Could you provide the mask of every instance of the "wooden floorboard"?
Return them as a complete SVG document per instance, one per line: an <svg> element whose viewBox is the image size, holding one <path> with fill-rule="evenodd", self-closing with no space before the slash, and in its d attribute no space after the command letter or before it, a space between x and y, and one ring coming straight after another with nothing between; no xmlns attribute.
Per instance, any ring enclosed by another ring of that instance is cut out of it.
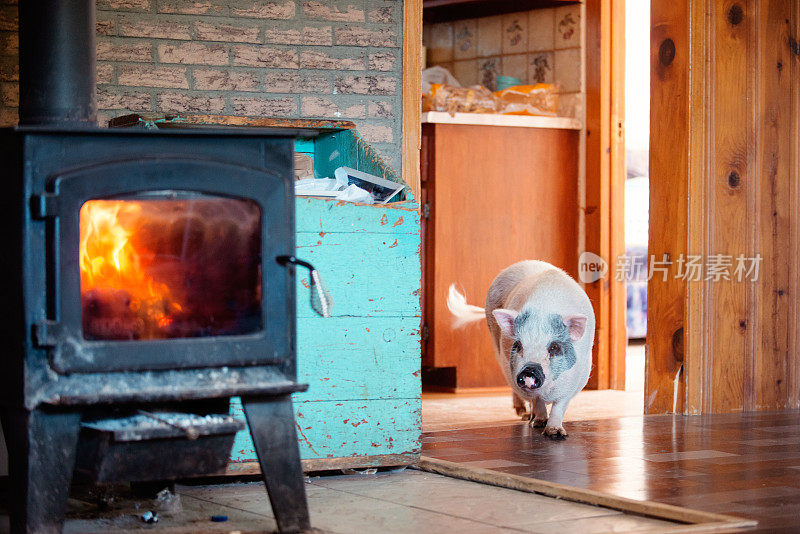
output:
<svg viewBox="0 0 800 534"><path fill-rule="evenodd" d="M577 487L633 499L651 501L759 520L759 531L800 530L800 411L699 416L649 416L574 422L567 425L569 436L565 442L554 442L542 437L539 431L522 424L425 433L423 437L423 456Z"/></svg>

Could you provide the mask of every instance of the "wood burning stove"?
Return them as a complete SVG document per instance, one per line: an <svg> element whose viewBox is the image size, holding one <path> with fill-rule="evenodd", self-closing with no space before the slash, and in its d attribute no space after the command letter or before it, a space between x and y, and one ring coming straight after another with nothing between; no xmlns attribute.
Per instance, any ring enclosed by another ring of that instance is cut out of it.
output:
<svg viewBox="0 0 800 534"><path fill-rule="evenodd" d="M94 0L51 0L21 4L21 126L5 133L3 145L6 203L0 223L6 244L3 283L6 316L0 328L9 345L2 362L2 420L10 457L12 531L17 532L60 532L73 469L96 480L159 480L176 476L216 474L223 470L237 425L226 418L230 396L241 396L278 526L285 532L307 529L309 523L290 394L306 389L296 381L293 173L293 133L285 130L110 130L93 127L93 69Z"/></svg>
<svg viewBox="0 0 800 534"><path fill-rule="evenodd" d="M32 185L32 220L54 220L49 248L55 304L60 319L41 321L33 326L39 345L50 347L51 366L60 373L237 365L279 364L291 348L285 319L294 313L289 304L294 288L275 258L293 251L293 228L291 168L292 138L233 135L200 136L184 133L127 135L114 131L91 136L25 134L25 140L32 143L30 158L43 166L55 155L52 168L42 169L45 182ZM67 164L60 152L67 145L71 153L91 154L90 159Z"/></svg>

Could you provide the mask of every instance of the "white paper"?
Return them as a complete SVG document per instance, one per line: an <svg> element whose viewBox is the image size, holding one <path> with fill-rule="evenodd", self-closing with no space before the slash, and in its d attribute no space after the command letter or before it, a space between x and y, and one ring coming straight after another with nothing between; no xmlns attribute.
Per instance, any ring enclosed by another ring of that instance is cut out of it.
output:
<svg viewBox="0 0 800 534"><path fill-rule="evenodd" d="M341 187L334 178L322 178L318 179L312 178L308 178L295 181L295 194L299 196L336 196L341 188Z"/></svg>
<svg viewBox="0 0 800 534"><path fill-rule="evenodd" d="M354 185L368 192L372 197L375 203L380 204L384 204L397 195L406 186L403 183L393 182L380 177L347 167L340 167L335 170L334 175L337 182L342 189L350 185Z"/></svg>
<svg viewBox="0 0 800 534"><path fill-rule="evenodd" d="M335 198L339 200L358 203L373 204L374 200L371 194L367 191L355 185L350 185L338 194Z"/></svg>

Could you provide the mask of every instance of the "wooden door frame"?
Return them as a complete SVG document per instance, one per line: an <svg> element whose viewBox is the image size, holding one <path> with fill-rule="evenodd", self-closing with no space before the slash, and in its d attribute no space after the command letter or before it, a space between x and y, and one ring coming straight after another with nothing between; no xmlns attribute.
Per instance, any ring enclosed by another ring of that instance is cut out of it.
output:
<svg viewBox="0 0 800 534"><path fill-rule="evenodd" d="M577 245L580 249L596 253L609 263L609 274L602 280L585 286L587 293L594 304L598 327L593 360L593 370L588 387L592 389L625 389L625 349L627 342L625 323L625 286L614 278L616 258L624 254L624 190L625 174L624 125L624 14L625 0L586 0L582 5L584 28L586 114L585 135L580 157L584 163L579 189L583 236ZM420 164L421 120L421 76L422 0L404 0L403 68L402 173L417 201L421 203Z"/></svg>
<svg viewBox="0 0 800 534"><path fill-rule="evenodd" d="M615 280L617 259L625 254L624 231L624 191L626 175L624 131L625 0L585 0L584 7L586 117L584 194L583 204L584 250L595 253L608 262L609 271L605 277L584 287L595 308L597 333L593 358L593 371L587 387L591 389L625 389L625 360L627 339L625 317L626 304L625 283Z"/></svg>
<svg viewBox="0 0 800 534"><path fill-rule="evenodd" d="M422 0L403 0L403 62L402 85L402 175L404 180L411 188L415 201L421 205L420 160L421 134L421 81L422 59Z"/></svg>
<svg viewBox="0 0 800 534"><path fill-rule="evenodd" d="M716 2L712 0L653 0L651 16L651 122L653 126L650 147L651 200L649 250L658 258L665 256L674 263L668 279L653 278L648 285L648 320L645 412L649 414L677 413L691 415L745 411L797 409L800 405L800 285L797 281L800 263L800 91L791 83L800 75L796 38L800 33L800 3L788 0L765 2ZM712 255L763 255L757 282L724 280L706 276L679 277L678 260L694 256L704 264Z"/></svg>

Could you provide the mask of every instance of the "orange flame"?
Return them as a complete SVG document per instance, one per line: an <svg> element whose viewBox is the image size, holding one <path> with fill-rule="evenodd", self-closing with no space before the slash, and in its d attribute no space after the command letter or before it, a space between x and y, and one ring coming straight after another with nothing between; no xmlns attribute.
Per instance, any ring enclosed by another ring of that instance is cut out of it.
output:
<svg viewBox="0 0 800 534"><path fill-rule="evenodd" d="M159 335L158 330L168 327L172 321L170 315L182 308L174 300L168 286L155 280L147 272L148 266L153 262L154 256L152 252L133 245L131 238L142 211L141 203L134 201L93 200L85 203L80 210L80 234L79 257L82 296L93 290L98 292L123 291L129 298L129 310L138 317L139 323L149 338L166 336L164 332Z"/></svg>

